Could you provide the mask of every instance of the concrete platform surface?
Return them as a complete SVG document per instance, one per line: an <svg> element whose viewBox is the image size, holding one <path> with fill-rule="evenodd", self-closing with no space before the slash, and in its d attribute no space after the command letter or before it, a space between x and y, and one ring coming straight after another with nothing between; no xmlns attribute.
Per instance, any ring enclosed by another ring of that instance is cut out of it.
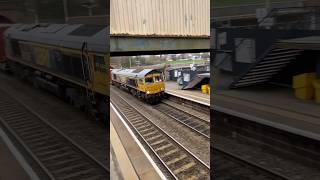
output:
<svg viewBox="0 0 320 180"><path fill-rule="evenodd" d="M214 98L213 106L216 108L222 108L238 112L259 118L276 127L288 130L298 134L320 140L320 105L315 103L312 101L308 101L300 100L294 97L293 89L273 86L267 86L265 87L245 88L234 90L214 90Z"/></svg>
<svg viewBox="0 0 320 180"><path fill-rule="evenodd" d="M177 82L173 81L166 81L165 88L166 86L166 93L180 97L186 99L202 104L209 106L210 106L210 96L211 95L202 93L201 90L182 90L178 88Z"/></svg>
<svg viewBox="0 0 320 180"><path fill-rule="evenodd" d="M23 157L20 155L18 151L14 150L15 148L10 142L10 141L6 136L2 130L1 128L0 130L0 180L34 180L38 179L37 176L28 173L34 173L30 171L28 172L27 171L28 167L27 163L22 160Z"/></svg>
<svg viewBox="0 0 320 180"><path fill-rule="evenodd" d="M112 104L110 106L110 138L112 149L115 155L114 159L116 159L117 166L116 169L119 169L124 179L128 179L132 180L136 179L145 180L153 179L151 180L158 180L163 179L164 175L160 174L159 169L155 169L155 164L152 165L151 158L146 156L146 152L141 148L137 141L128 130L128 128L120 118L118 112L115 111Z"/></svg>

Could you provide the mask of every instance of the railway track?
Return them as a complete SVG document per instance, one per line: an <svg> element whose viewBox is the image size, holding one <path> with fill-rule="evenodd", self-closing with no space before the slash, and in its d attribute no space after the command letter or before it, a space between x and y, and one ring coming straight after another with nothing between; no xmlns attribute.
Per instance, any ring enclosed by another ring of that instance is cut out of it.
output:
<svg viewBox="0 0 320 180"><path fill-rule="evenodd" d="M170 175L174 179L210 179L210 168L204 163L179 143L175 140L163 130L155 124L148 118L139 110L133 106L127 101L115 93L111 98L111 102L121 114L131 127L134 130L153 153L155 157L159 160L159 162L166 170Z"/></svg>
<svg viewBox="0 0 320 180"><path fill-rule="evenodd" d="M64 134L48 122L43 119L27 107L3 91L0 91L0 124L9 135L9 136L14 138L14 141L18 143L21 148L22 146L23 153L28 155L37 165L41 170L41 175L46 177L40 177L41 179L62 180L66 179L89 180L96 180L107 179L109 176L109 170Z"/></svg>
<svg viewBox="0 0 320 180"><path fill-rule="evenodd" d="M266 180L289 180L292 179L276 172L266 168L259 165L246 160L236 155L229 152L227 152L221 148L215 147L213 149L213 164L215 168L215 170L213 174L214 179L223 179L227 178L236 179L243 179Z"/></svg>
<svg viewBox="0 0 320 180"><path fill-rule="evenodd" d="M191 108L197 111L205 114L209 114L210 112L210 106L198 103L196 103L190 100L179 97L166 93L167 94L165 94L168 100L179 104L183 104L183 106L190 108Z"/></svg>
<svg viewBox="0 0 320 180"><path fill-rule="evenodd" d="M255 177L269 177L275 179L295 179L299 180L306 179L318 179L320 174L319 167L319 160L320 158L318 150L320 143L317 141L281 130L270 126L266 126L256 122L250 121L244 118L229 114L226 112L216 110L214 113L215 131L215 145L213 148L227 149L233 157L237 158L240 164L246 164L250 167L247 169L253 169L256 174L255 176L252 172L247 174L248 179L259 179ZM218 174L221 174L221 177L225 176L223 168L226 164L214 159L219 159L214 152L212 154L214 167L223 167L220 169L215 169ZM246 176L240 171L234 173L236 174Z"/></svg>
<svg viewBox="0 0 320 180"><path fill-rule="evenodd" d="M186 126L197 133L198 133L208 139L210 139L210 122L206 121L191 114L180 110L171 105L164 103L160 103L162 104L155 105L154 108L165 114L178 122Z"/></svg>

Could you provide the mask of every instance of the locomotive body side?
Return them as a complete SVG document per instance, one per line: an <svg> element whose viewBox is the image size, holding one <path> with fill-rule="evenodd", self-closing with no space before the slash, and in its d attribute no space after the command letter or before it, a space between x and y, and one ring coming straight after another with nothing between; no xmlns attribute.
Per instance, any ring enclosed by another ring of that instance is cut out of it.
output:
<svg viewBox="0 0 320 180"><path fill-rule="evenodd" d="M10 59L10 64L12 70L21 77L29 80L33 83L35 87L39 87L52 92L66 99L72 104L82 109L86 109L103 119L106 120L108 116L109 92L109 85L108 80L109 78L108 67L109 54L101 49L106 49L106 44L86 44L92 37L84 37L84 40L79 40L82 38L70 34L82 28L82 25L52 25L44 28L40 27L34 27L33 30L25 30L27 25L21 27L17 24L15 27L6 31L5 36L5 44L7 57ZM50 37L45 31L62 32L61 34L53 33ZM104 34L103 27L97 33ZM57 27L56 31L51 30ZM45 39L49 37L52 39Z"/></svg>

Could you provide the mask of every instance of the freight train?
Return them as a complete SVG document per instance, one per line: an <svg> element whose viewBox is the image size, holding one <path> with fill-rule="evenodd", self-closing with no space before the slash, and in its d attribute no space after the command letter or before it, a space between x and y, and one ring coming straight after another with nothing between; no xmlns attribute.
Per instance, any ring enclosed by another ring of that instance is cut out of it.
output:
<svg viewBox="0 0 320 180"><path fill-rule="evenodd" d="M165 87L164 79L162 71L157 69L146 69L140 68L142 69L112 69L111 74L112 84L118 87L128 90L131 94L152 104L156 103L160 101L164 95Z"/></svg>
<svg viewBox="0 0 320 180"><path fill-rule="evenodd" d="M14 24L1 34L0 43L3 42L0 49L5 49L5 59L0 63L10 67L10 71L31 82L36 87L45 89L63 98L75 106L87 111L98 119L107 121L109 108L109 73L108 69L109 59L107 40L108 27L102 26L76 24L72 25L62 24Z"/></svg>

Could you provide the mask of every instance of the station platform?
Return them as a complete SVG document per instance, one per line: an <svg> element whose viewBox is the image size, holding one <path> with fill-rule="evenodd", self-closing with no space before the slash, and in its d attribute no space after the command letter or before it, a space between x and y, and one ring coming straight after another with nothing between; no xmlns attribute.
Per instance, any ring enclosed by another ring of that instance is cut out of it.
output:
<svg viewBox="0 0 320 180"><path fill-rule="evenodd" d="M210 96L211 95L202 93L201 90L182 90L178 88L177 82L173 81L166 81L165 85L166 89L165 92L168 94L179 97L185 99L201 104L208 106L210 106Z"/></svg>
<svg viewBox="0 0 320 180"><path fill-rule="evenodd" d="M114 107L110 103L110 133L111 165L111 179L125 179L136 180L134 179L147 180L152 179L156 180L165 179L164 175L163 175L147 153L133 133Z"/></svg>
<svg viewBox="0 0 320 180"><path fill-rule="evenodd" d="M254 121L277 128L281 129L300 135L314 139L320 140L320 105L312 101L298 100L300 99L295 98L293 89L285 87L281 87L274 85L244 88L233 90L219 89L215 89L214 94L214 109L236 115Z"/></svg>
<svg viewBox="0 0 320 180"><path fill-rule="evenodd" d="M0 180L40 180L38 176L34 173L30 166L27 163L23 157L11 142L9 138L6 135L0 127Z"/></svg>

